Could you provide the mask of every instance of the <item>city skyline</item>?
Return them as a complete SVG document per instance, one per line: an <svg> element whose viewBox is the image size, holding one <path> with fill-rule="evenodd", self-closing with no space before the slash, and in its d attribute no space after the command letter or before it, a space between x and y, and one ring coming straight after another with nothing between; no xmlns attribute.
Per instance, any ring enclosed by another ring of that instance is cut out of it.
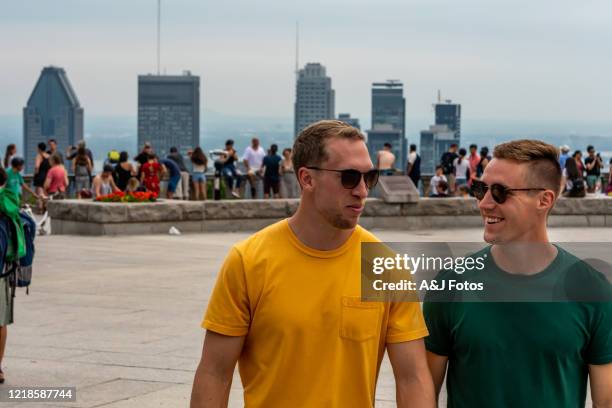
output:
<svg viewBox="0 0 612 408"><path fill-rule="evenodd" d="M177 74L187 69L202 77L202 86L208 89L201 108L223 113L254 116L291 117L295 92L295 21L300 20L300 61L322 63L334 81L337 112L349 112L360 119L363 128L370 128L369 83L395 77L404 83L407 118L427 118L437 89L461 102L472 119L517 120L571 120L588 122L608 120L612 105L607 74L612 66L612 56L602 53L596 44L612 36L604 16L612 12L612 6L598 0L582 5L560 0L553 9L525 1L499 1L495 5L479 0L470 0L457 5L448 1L374 2L356 1L349 6L338 0L325 3L287 5L274 0L255 5L242 0L235 4L215 4L190 0L163 1L162 38L162 73ZM11 40L0 43L0 50L10 63L3 66L3 95L0 99L0 114L15 115L25 103L26 92L42 66L57 65L67 69L83 103L91 116L133 116L137 98L136 76L156 70L156 8L153 0L78 2L74 0L59 0L52 4L39 0L27 4L11 3L5 6L0 21L0 35Z"/></svg>

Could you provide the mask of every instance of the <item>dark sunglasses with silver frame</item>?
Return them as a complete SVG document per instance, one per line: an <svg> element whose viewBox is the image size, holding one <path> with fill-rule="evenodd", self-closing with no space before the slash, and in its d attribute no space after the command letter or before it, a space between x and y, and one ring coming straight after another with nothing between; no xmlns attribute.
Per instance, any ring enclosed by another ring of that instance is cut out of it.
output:
<svg viewBox="0 0 612 408"><path fill-rule="evenodd" d="M473 195L477 200L481 201L485 196L488 190L491 190L491 195L495 202L499 204L503 204L506 200L509 195L513 192L520 191L545 191L545 188L509 188L500 184L496 183L489 186L482 181L478 180L473 180L472 182L471 191Z"/></svg>
<svg viewBox="0 0 612 408"><path fill-rule="evenodd" d="M313 170L336 172L340 173L342 186L347 189L353 189L360 183L362 178L369 190L373 189L377 184L379 177L379 170L375 169L372 169L366 172L361 172L355 169L345 169L341 170L321 168L313 166L308 166L305 168Z"/></svg>

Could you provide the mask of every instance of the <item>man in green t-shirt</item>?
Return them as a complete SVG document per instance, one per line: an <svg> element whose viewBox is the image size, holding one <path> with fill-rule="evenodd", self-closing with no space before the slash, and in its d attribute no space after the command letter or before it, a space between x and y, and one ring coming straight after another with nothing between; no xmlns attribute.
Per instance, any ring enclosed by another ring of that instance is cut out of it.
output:
<svg viewBox="0 0 612 408"><path fill-rule="evenodd" d="M24 177L20 174L24 166L24 160L19 157L14 157L10 162L11 167L6 171L7 175L7 180L5 188L12 191L20 197L22 192L22 187L26 189L31 194L38 199L38 195L24 182Z"/></svg>
<svg viewBox="0 0 612 408"><path fill-rule="evenodd" d="M438 393L446 376L448 407L585 407L587 379L590 379L593 406L612 407L612 303L610 299L610 284L604 276L561 248L549 242L546 226L547 217L558 196L561 176L556 147L538 141L522 140L498 145L494 152L494 158L487 166L481 180L474 180L472 188L484 221L484 240L492 245L474 256L486 258L485 269L468 278L484 281L491 301L472 301L436 302L432 298L424 304L424 312L430 335L426 340L430 370Z"/></svg>

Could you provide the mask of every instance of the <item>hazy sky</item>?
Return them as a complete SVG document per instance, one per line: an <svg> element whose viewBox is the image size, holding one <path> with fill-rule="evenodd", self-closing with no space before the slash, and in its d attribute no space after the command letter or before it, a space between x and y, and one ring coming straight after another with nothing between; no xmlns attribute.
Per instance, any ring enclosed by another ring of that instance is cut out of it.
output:
<svg viewBox="0 0 612 408"><path fill-rule="evenodd" d="M336 92L336 112L348 112L370 123L370 82L396 78L404 81L408 119L429 117L438 88L444 96L462 103L464 116L481 119L609 121L612 111L612 3L608 0L322 0L300 1L276 0L162 0L162 67L169 75L188 69L202 78L202 109L245 116L293 117L296 19L301 27L300 63L319 62L326 66ZM20 114L43 66L51 64L65 68L87 115L136 115L137 75L156 71L156 0L0 0L0 114Z"/></svg>

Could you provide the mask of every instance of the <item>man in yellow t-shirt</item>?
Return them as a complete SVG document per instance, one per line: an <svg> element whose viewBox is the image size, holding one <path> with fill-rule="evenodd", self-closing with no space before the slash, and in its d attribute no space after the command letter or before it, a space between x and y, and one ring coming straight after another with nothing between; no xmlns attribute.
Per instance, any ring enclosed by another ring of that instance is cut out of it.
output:
<svg viewBox="0 0 612 408"><path fill-rule="evenodd" d="M376 381L381 361L386 348L395 374L398 406L434 407L434 388L426 361L423 339L428 333L418 303L361 302L360 295L361 242L377 242L373 235L357 225L369 191L378 181L378 171L374 169L361 132L339 121L322 121L305 128L296 140L293 149L293 164L302 192L300 206L292 217L265 228L231 249L217 279L202 326L207 329L201 361L196 372L191 401L191 408L227 406L232 376L237 360L244 390L244 402L247 407L370 407L374 405Z"/></svg>

